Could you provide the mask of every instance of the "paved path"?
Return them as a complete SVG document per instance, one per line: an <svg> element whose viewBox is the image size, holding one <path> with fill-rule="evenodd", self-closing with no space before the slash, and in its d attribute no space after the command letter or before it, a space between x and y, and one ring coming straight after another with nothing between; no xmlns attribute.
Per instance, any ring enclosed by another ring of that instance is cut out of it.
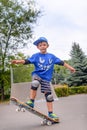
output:
<svg viewBox="0 0 87 130"><path fill-rule="evenodd" d="M53 130L87 130L87 94L82 94L84 95L78 95L66 97L61 98L58 100L54 102L54 110L57 115L59 115L60 118L60 122L61 123L50 126L41 126L40 122L41 120L41 119L34 115L26 111L25 113L21 112L17 113L16 110L15 112L16 106L7 104L0 104L0 130L50 130L48 129ZM45 113L47 113L47 109L45 103L46 102L38 102L34 105L36 105L36 109L37 108Z"/></svg>

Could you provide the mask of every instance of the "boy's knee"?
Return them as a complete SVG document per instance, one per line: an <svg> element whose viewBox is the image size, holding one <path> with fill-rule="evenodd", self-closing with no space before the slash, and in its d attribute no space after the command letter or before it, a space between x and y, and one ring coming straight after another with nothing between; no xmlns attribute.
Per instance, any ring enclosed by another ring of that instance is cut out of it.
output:
<svg viewBox="0 0 87 130"><path fill-rule="evenodd" d="M53 96L51 93L52 92L47 92L45 95L46 101L49 102L53 102L54 101Z"/></svg>
<svg viewBox="0 0 87 130"><path fill-rule="evenodd" d="M31 83L31 89L36 90L37 90L40 84L41 83L37 80L33 80Z"/></svg>

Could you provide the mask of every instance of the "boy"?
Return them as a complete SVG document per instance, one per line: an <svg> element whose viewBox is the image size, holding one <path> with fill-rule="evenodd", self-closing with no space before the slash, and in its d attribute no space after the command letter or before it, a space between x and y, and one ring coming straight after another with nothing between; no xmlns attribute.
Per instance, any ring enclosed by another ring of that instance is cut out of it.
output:
<svg viewBox="0 0 87 130"><path fill-rule="evenodd" d="M31 57L25 60L13 60L12 63L17 64L34 64L35 68L35 69L32 73L32 79L30 95L30 100L25 103L27 104L33 108L34 106L34 102L36 95L37 90L40 84L41 86L41 92L44 93L45 98L47 103L48 112L48 116L52 118L57 119L58 117L53 112L53 99L54 101L51 90L50 83L52 76L53 72L54 64L56 64L64 66L70 70L71 72L75 72L75 69L71 66L55 56L55 55L52 54L47 52L47 48L49 47L48 40L44 37L40 37L40 38L36 40L33 44L38 48L40 52L37 53L32 55Z"/></svg>

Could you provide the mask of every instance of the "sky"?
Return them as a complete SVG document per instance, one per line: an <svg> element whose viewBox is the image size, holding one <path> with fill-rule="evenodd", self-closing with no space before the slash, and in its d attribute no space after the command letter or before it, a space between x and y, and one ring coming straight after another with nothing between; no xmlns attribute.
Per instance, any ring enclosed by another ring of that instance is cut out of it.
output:
<svg viewBox="0 0 87 130"><path fill-rule="evenodd" d="M74 42L79 43L80 47L81 47L83 52L87 55L87 0L35 0L37 4L37 8L38 8L44 11L41 13L44 15L37 19L39 20L38 21L37 24L34 29L34 40L38 39L40 37L45 37L48 39L49 45L48 52L55 54L58 57L63 60L67 60L70 59L70 52L72 48L72 43ZM35 45L29 44L28 49L25 49L24 52L31 56L33 54L39 51L38 50Z"/></svg>

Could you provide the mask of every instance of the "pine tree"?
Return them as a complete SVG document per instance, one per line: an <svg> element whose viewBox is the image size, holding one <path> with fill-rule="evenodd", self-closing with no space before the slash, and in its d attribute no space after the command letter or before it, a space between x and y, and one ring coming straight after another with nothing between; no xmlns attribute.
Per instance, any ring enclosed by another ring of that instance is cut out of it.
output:
<svg viewBox="0 0 87 130"><path fill-rule="evenodd" d="M73 74L69 74L71 75L67 78L67 82L69 86L74 86L87 85L87 57L86 56L80 47L79 44L78 44L74 42L72 46L72 49L70 53L71 57L71 62L72 66L76 69L76 72Z"/></svg>

